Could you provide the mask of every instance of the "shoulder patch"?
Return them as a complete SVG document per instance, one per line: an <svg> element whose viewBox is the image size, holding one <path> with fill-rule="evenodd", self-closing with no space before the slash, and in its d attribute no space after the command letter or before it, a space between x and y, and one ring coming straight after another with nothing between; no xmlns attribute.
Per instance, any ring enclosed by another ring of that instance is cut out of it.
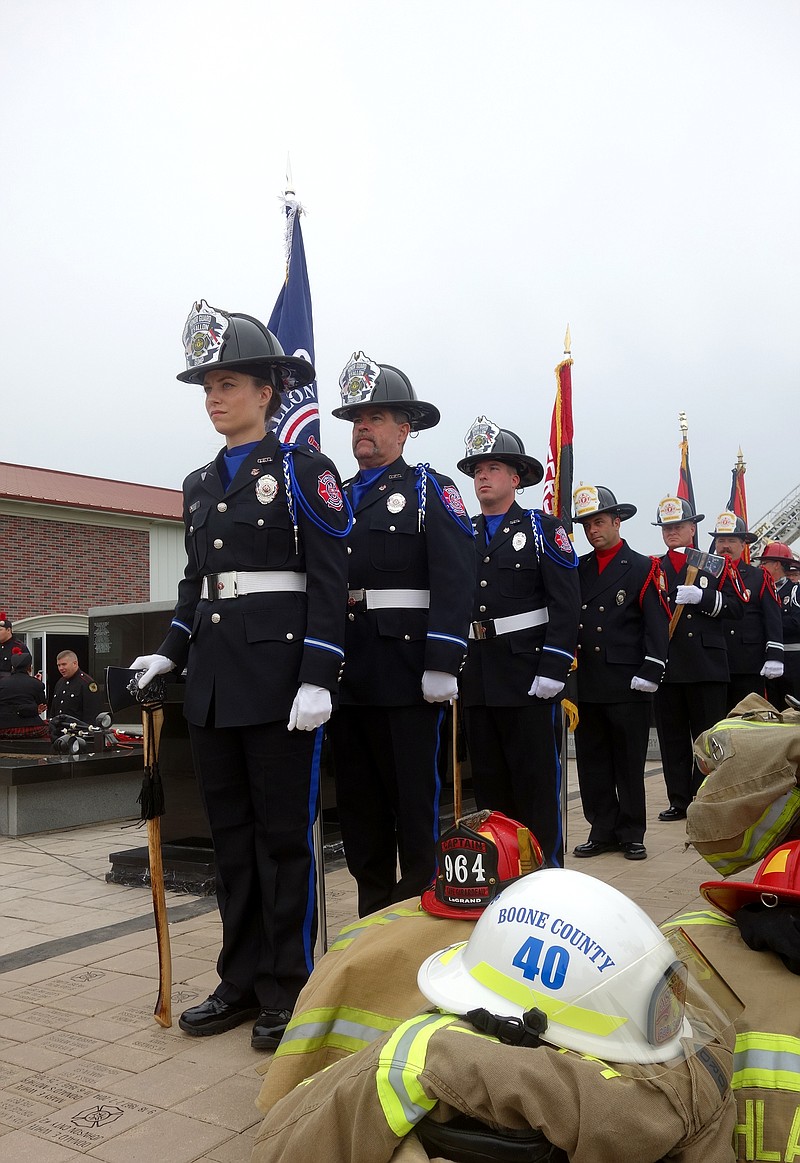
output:
<svg viewBox="0 0 800 1163"><path fill-rule="evenodd" d="M559 549L568 556L572 556L573 551L573 547L568 534L563 525L559 525L554 532L554 540Z"/></svg>
<svg viewBox="0 0 800 1163"><path fill-rule="evenodd" d="M98 687L97 682L91 681L88 688L90 692L95 693L98 691Z"/></svg>
<svg viewBox="0 0 800 1163"><path fill-rule="evenodd" d="M445 507L456 516L460 518L467 516L465 506L462 497L456 485L447 485L442 488L442 497Z"/></svg>
<svg viewBox="0 0 800 1163"><path fill-rule="evenodd" d="M318 484L317 488L318 494L325 504L330 508L337 511L341 511L344 503L341 491L334 475L329 469L318 476Z"/></svg>

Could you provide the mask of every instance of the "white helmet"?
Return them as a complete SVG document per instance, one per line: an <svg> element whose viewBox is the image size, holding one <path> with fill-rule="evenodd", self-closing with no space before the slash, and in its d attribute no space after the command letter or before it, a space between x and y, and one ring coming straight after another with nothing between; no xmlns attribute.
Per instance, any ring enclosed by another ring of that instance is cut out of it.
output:
<svg viewBox="0 0 800 1163"><path fill-rule="evenodd" d="M417 977L420 991L440 1009L461 1014L481 1007L496 1015L518 1017L533 1007L543 1011L549 1021L543 1039L557 1046L621 1063L659 1063L683 1054L680 1039L693 1033L684 1015L687 971L670 943L641 908L615 888L587 874L559 868L538 870L507 886L485 909L468 941L435 953L422 964Z"/></svg>

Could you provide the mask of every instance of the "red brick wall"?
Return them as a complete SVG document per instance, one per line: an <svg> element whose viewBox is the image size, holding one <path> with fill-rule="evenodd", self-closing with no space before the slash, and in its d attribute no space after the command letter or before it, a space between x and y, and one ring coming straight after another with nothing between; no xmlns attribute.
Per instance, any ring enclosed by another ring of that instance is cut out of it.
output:
<svg viewBox="0 0 800 1163"><path fill-rule="evenodd" d="M0 605L14 622L28 617L57 613L85 614L91 606L149 601L149 532L33 519L0 514Z"/></svg>

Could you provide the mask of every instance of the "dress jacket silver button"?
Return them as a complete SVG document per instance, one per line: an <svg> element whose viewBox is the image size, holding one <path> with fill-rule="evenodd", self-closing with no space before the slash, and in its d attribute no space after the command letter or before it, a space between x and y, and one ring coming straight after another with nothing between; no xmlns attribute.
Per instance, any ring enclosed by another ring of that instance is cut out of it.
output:
<svg viewBox="0 0 800 1163"><path fill-rule="evenodd" d="M217 510L221 513L227 512L227 504L224 502L219 502L217 505Z"/></svg>
<svg viewBox="0 0 800 1163"><path fill-rule="evenodd" d="M215 549L221 549L223 546L223 541L220 539L214 539L213 545Z"/></svg>
<svg viewBox="0 0 800 1163"><path fill-rule="evenodd" d="M220 614L214 613L211 617L211 621L213 624L217 624L220 622L221 618Z"/></svg>

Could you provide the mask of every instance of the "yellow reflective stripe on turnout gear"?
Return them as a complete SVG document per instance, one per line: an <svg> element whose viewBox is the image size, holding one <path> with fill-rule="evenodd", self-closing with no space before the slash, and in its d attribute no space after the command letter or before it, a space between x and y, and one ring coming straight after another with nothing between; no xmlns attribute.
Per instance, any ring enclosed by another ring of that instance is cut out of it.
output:
<svg viewBox="0 0 800 1163"><path fill-rule="evenodd" d="M747 1031L736 1036L732 1082L732 1089L737 1090L747 1087L794 1092L800 1095L800 1038L774 1032Z"/></svg>
<svg viewBox="0 0 800 1163"><path fill-rule="evenodd" d="M732 918L712 910L699 910L689 912L663 922L660 927L663 932L676 927L699 926L717 926L735 928L736 924Z"/></svg>
<svg viewBox="0 0 800 1163"><path fill-rule="evenodd" d="M437 1103L438 1099L427 1097L418 1077L424 1068L428 1043L433 1034L458 1020L453 1016L423 1014L407 1021L394 1032L381 1051L376 1078L378 1096L385 1118L392 1132L399 1138L405 1137L413 1128Z"/></svg>
<svg viewBox="0 0 800 1163"><path fill-rule="evenodd" d="M374 926L386 925L393 921L410 917L418 917L423 918L428 915L419 909L408 909L404 908L393 910L385 914L373 915L343 927L338 934L336 939L330 946L328 951L346 948L366 930Z"/></svg>
<svg viewBox="0 0 800 1163"><path fill-rule="evenodd" d="M290 1021L274 1057L312 1053L326 1047L334 1047L351 1052L356 1052L399 1025L402 1019L389 1017L369 1011L343 1005L317 1008L304 1011Z"/></svg>
<svg viewBox="0 0 800 1163"><path fill-rule="evenodd" d="M775 800L755 823L745 830L742 843L737 849L726 852L704 853L704 858L723 876L727 876L742 869L744 860L747 865L764 858L780 841L797 815L800 814L800 790L796 786L783 796Z"/></svg>
<svg viewBox="0 0 800 1163"><path fill-rule="evenodd" d="M470 969L470 976L490 990L527 1010L535 1006L542 1010L547 1017L571 1028L603 1037L611 1034L628 1021L627 1017L602 1014L596 1011L573 1005L566 1005L549 996L513 979L485 962L480 962Z"/></svg>

